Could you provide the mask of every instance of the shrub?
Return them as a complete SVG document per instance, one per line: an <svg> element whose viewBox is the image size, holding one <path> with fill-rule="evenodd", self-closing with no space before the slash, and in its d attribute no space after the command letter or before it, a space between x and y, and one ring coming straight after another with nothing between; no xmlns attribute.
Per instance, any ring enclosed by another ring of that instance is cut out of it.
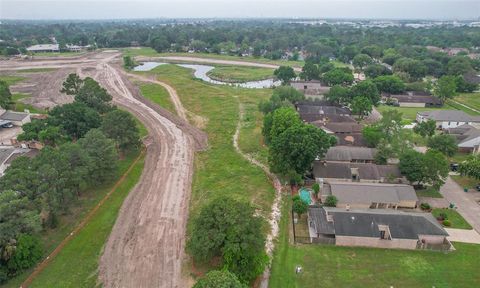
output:
<svg viewBox="0 0 480 288"><path fill-rule="evenodd" d="M421 203L420 207L421 207L422 210L430 210L431 208L430 204L426 203Z"/></svg>
<svg viewBox="0 0 480 288"><path fill-rule="evenodd" d="M320 185L318 183L314 183L312 186L312 190L313 190L316 197L317 197L320 190Z"/></svg>
<svg viewBox="0 0 480 288"><path fill-rule="evenodd" d="M441 212L438 217L438 219L444 221L442 220L447 220L448 218L447 214L443 212Z"/></svg>
<svg viewBox="0 0 480 288"><path fill-rule="evenodd" d="M307 212L308 208L308 204L307 204L302 200L300 198L296 198L296 199L297 200L293 201L292 210L300 216L305 213Z"/></svg>
<svg viewBox="0 0 480 288"><path fill-rule="evenodd" d="M29 235L23 234L18 237L18 243L14 253L7 263L7 266L11 274L15 274L20 271L31 267L41 259L42 255L42 249L41 244L38 238Z"/></svg>
<svg viewBox="0 0 480 288"><path fill-rule="evenodd" d="M452 225L450 220L446 219L447 220L443 220L443 222L442 222L444 226L449 227Z"/></svg>
<svg viewBox="0 0 480 288"><path fill-rule="evenodd" d="M337 203L338 203L338 199L335 196L331 195L329 196L327 196L327 197L324 204L326 205L324 206L331 207L336 207Z"/></svg>

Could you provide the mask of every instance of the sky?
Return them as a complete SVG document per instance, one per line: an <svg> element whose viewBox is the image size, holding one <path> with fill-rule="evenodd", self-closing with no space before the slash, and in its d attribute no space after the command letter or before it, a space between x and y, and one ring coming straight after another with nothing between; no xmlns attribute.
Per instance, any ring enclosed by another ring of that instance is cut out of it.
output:
<svg viewBox="0 0 480 288"><path fill-rule="evenodd" d="M390 19L421 19L476 20L480 19L480 0L335 0L209 0L68 0L0 0L0 19L27 19L31 20L48 19L116 19L139 18L295 18L299 17L316 18Z"/></svg>

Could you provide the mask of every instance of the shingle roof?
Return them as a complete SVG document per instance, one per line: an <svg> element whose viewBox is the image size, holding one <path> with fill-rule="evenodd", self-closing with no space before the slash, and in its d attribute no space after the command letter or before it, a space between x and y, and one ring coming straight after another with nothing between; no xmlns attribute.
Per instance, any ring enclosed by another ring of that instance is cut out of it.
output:
<svg viewBox="0 0 480 288"><path fill-rule="evenodd" d="M315 230L319 233L324 234L334 234L335 229L334 228L334 223L330 221L327 221L326 210L320 207L310 207L308 213L310 218L315 226Z"/></svg>
<svg viewBox="0 0 480 288"><path fill-rule="evenodd" d="M464 122L480 122L480 116L473 116L469 115L462 111L458 110L433 110L435 111L430 111L418 112L418 114L426 118L431 119L437 121L443 121Z"/></svg>
<svg viewBox="0 0 480 288"><path fill-rule="evenodd" d="M375 159L376 149L364 147L340 146L336 146L329 148L325 156L325 160L330 161L344 161L349 162L353 160L359 160L372 161Z"/></svg>
<svg viewBox="0 0 480 288"><path fill-rule="evenodd" d="M352 179L352 168L358 169L359 178L367 180L379 180L382 178L394 177L395 178L401 178L402 176L399 169L396 165L378 165L370 163L360 163L338 162L334 162L314 161L313 168L313 173L316 178L325 178L348 179Z"/></svg>
<svg viewBox="0 0 480 288"><path fill-rule="evenodd" d="M406 95L390 95L391 98L394 98L398 100L398 102L417 103L425 103L430 104L441 105L442 101L438 98L433 96L415 95L408 95L404 94Z"/></svg>
<svg viewBox="0 0 480 288"><path fill-rule="evenodd" d="M331 182L323 185L328 185L330 188L330 193L337 197L338 201L342 203L359 204L369 204L373 202L380 203L398 203L403 200L408 201L419 201L412 186L400 184L385 184L367 183Z"/></svg>
<svg viewBox="0 0 480 288"><path fill-rule="evenodd" d="M330 131L334 133L358 133L362 131L363 125L357 123L347 122L329 122L322 126L324 127Z"/></svg>
<svg viewBox="0 0 480 288"><path fill-rule="evenodd" d="M429 213L411 213L399 211L387 210L365 210L367 211L357 210L347 211L343 209L333 208L324 208L328 214L332 216L334 224L335 235L379 238L381 236L377 225L384 225L388 226L391 235L393 239L418 239L420 235L431 235L448 236L448 234ZM310 208L313 209L323 209L321 208Z"/></svg>
<svg viewBox="0 0 480 288"><path fill-rule="evenodd" d="M19 112L7 111L1 115L0 118L0 119L4 120L13 121L21 121L30 115L27 113Z"/></svg>
<svg viewBox="0 0 480 288"><path fill-rule="evenodd" d="M480 130L470 125L466 124L462 125L455 128L451 128L446 131L450 134L451 134L456 137L459 146L462 146L462 144L469 141L473 139L480 138Z"/></svg>

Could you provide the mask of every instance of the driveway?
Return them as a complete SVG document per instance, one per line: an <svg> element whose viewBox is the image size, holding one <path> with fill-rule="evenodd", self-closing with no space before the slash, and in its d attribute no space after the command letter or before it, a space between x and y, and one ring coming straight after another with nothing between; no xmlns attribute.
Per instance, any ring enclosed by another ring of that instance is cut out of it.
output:
<svg viewBox="0 0 480 288"><path fill-rule="evenodd" d="M477 231L473 230L461 229L445 228L445 229L449 235L447 239L452 242L460 242L467 243L480 244L480 235Z"/></svg>
<svg viewBox="0 0 480 288"><path fill-rule="evenodd" d="M449 203L454 203L457 208L457 210L474 229L478 232L480 232L480 205L476 203L475 199L475 195L471 192L466 193L455 181L448 177L446 183L441 187L440 192Z"/></svg>

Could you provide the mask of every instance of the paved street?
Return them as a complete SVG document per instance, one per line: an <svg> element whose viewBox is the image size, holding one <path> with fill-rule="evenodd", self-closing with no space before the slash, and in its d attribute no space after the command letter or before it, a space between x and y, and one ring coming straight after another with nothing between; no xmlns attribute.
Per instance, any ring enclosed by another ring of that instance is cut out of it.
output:
<svg viewBox="0 0 480 288"><path fill-rule="evenodd" d="M457 210L474 229L478 232L480 232L480 205L475 202L475 198L479 196L475 196L476 192L471 192L465 193L462 188L454 181L449 176L444 186L441 187L440 192L449 203L454 203L458 208Z"/></svg>

